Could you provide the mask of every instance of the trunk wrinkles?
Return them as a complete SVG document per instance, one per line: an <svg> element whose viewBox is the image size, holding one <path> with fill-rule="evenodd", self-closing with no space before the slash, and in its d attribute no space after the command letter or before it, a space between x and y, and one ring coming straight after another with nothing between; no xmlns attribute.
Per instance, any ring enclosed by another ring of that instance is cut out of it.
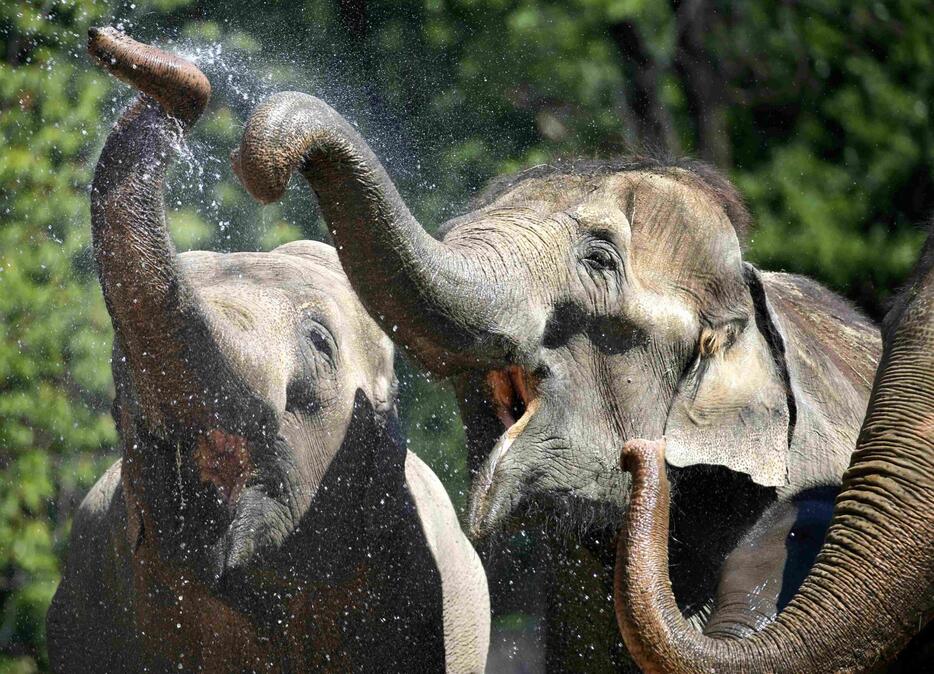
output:
<svg viewBox="0 0 934 674"><path fill-rule="evenodd" d="M133 40L110 28L89 30L89 51L105 69L141 90L141 94L122 115L108 137L97 164L91 190L92 235L94 252L104 296L115 330L118 347L127 361L134 390L150 428L165 434L183 427L205 429L217 426L220 409L238 408L225 418L240 420L242 425L258 422L263 412L235 374L221 348L234 346L182 273L167 229L164 199L166 173L183 140L183 131L197 120L210 97L210 86L203 74L189 62Z"/></svg>
<svg viewBox="0 0 934 674"><path fill-rule="evenodd" d="M391 337L406 347L428 368L438 373L450 373L466 362L476 363L476 357L503 358L510 349L510 337L498 326L497 294L493 285L483 282L486 270L481 259L430 237L410 212L377 157L353 127L323 101L301 93L287 92L274 95L256 110L248 121L239 150L231 156L235 170L250 193L265 204L279 199L284 194L291 172L299 169L315 193L332 234L345 271L369 311ZM391 317L406 316L406 321L397 323Z"/></svg>

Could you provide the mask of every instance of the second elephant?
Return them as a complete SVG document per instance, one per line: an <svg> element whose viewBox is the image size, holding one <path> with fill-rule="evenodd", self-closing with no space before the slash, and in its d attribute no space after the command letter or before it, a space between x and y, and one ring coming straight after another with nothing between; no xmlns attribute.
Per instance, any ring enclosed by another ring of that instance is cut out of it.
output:
<svg viewBox="0 0 934 674"><path fill-rule="evenodd" d="M622 634L646 674L685 674L767 672L778 674L824 674L830 672L880 672L917 634L916 649L907 648L893 671L932 671L931 634L922 632L934 616L934 363L934 233L932 229L915 273L884 321L885 346L868 409L823 546L808 577L777 619L746 638L725 640L698 633L685 623L670 592L666 531L669 519L669 489L664 470L664 442L633 440L623 450L623 466L634 475L631 503L619 540L616 574L616 608Z"/></svg>
<svg viewBox="0 0 934 674"><path fill-rule="evenodd" d="M611 669L618 637L610 599L614 536L627 506L628 478L617 466L617 449L629 438L665 436L676 490L673 580L687 612L709 633L742 635L771 619L797 587L816 554L865 409L881 345L876 327L827 290L802 277L761 271L743 260L741 244L749 219L733 186L703 164L642 159L540 167L494 182L470 212L442 225L435 239L413 217L373 152L347 122L320 100L296 92L274 95L253 114L241 143L239 163L245 186L263 202L280 198L293 170L300 170L316 194L349 279L369 312L426 368L454 383L468 435L468 457L473 476L469 516L472 535L479 538L530 512L541 512L575 543L582 540L595 564L567 581L580 596L580 622L550 621L549 662L555 669ZM603 631L589 644L579 637L595 619ZM552 647L564 632L573 652L560 654ZM607 599L597 610L583 598L592 592ZM602 584L584 590L595 572Z"/></svg>

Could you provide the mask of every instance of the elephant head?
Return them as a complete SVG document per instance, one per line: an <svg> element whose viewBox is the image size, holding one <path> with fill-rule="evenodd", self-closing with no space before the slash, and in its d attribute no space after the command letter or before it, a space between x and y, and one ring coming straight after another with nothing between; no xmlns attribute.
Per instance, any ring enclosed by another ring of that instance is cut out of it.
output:
<svg viewBox="0 0 934 674"><path fill-rule="evenodd" d="M443 225L434 239L415 220L375 156L351 125L320 100L298 93L275 95L256 110L247 125L236 162L244 184L260 201L278 200L296 167L315 191L351 283L374 318L426 368L454 382L468 435L469 464L474 476L468 521L474 536L492 531L524 505L547 504L575 527L595 522L615 531L629 492L614 450L627 438L668 436L674 466L719 465L747 475L758 485L786 493L838 480L863 413L878 342L868 322L812 284L796 278L763 274L742 260L741 240L748 218L734 187L701 163L643 160L539 167L493 184L473 211ZM803 388L799 381L813 374L817 384Z"/></svg>
<svg viewBox="0 0 934 674"><path fill-rule="evenodd" d="M293 242L268 253L176 253L167 230L163 194L167 170L187 129L195 123L208 101L211 86L194 64L137 42L112 29L90 30L89 50L101 66L142 92L120 118L106 142L97 165L92 190L93 246L103 292L115 331L114 372L118 395L114 411L123 444L123 477L132 547L150 550L162 562L193 571L195 578L212 585L247 571L262 573L269 562L287 557L293 574L295 559L310 557L306 539L301 555L289 557L298 527L320 534L330 525L307 517L313 501L319 505L326 475L333 481L337 459L353 468L337 486L351 491L340 495L360 506L359 488L375 473L374 460L405 460L402 446L390 457L380 457L374 447L386 446L395 429L393 347L356 298L331 247L313 242ZM340 540L322 537L330 546L342 546Z"/></svg>
<svg viewBox="0 0 934 674"><path fill-rule="evenodd" d="M703 672L875 672L934 617L934 410L934 232L932 228L914 279L889 312L884 325L884 349L866 417L839 495L827 535L813 568L798 592L775 621L745 639L725 641L705 636L686 623L674 601L668 576L668 547L669 497L664 465L664 442L634 441L623 450L623 468L633 474L631 502L618 544L616 575L616 613L626 644L643 671L672 673Z"/></svg>

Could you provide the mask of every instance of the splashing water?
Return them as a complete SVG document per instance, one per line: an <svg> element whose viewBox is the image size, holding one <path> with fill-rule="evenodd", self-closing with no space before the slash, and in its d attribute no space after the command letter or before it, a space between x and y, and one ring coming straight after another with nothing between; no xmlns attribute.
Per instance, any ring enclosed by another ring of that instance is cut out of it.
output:
<svg viewBox="0 0 934 674"><path fill-rule="evenodd" d="M330 237L318 213L313 196L303 185L291 190L283 203L261 209L242 189L228 162L229 152L238 144L242 127L252 110L272 94L286 90L298 90L321 97L359 128L395 178L415 184L420 192L429 192L433 187L418 179L422 163L412 156L391 112L372 104L365 87L348 85L338 73L323 71L327 67L263 51L254 53L225 41L207 43L198 39L154 41L155 45L196 63L212 84L212 100L202 119L188 135L176 135L178 156L167 190L167 204L172 212L170 219L179 249L206 248L222 251L268 249L295 238L311 238L330 242ZM135 93L125 89L113 99L112 114L116 118Z"/></svg>

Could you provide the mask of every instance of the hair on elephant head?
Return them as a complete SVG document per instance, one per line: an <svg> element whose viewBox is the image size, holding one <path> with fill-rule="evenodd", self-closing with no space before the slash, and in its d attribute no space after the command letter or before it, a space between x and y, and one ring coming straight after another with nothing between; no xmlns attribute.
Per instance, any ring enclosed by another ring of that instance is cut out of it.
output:
<svg viewBox="0 0 934 674"><path fill-rule="evenodd" d="M457 526L453 509L435 475L406 449L399 435L392 344L358 301L331 246L309 241L292 242L267 253L176 253L167 229L163 194L168 170L186 130L196 122L209 100L210 84L194 64L109 29L90 30L89 51L104 68L141 91L110 133L98 162L91 193L93 246L103 292L115 331L113 367L117 393L114 410L124 458L94 488L78 513L66 574L49 614L50 651L57 670L211 669L218 671L370 668L374 659L400 671L454 667L466 672L482 669L488 636L488 598L482 566ZM387 655L375 645L396 644Z"/></svg>
<svg viewBox="0 0 934 674"><path fill-rule="evenodd" d="M667 529L669 518L668 486L664 466L664 442L632 441L623 451L623 467L634 475L632 500L619 541L616 575L616 611L628 648L645 672L860 672L877 671L934 617L934 472L934 231L933 227L914 278L890 311L884 324L885 346L869 406L823 545L811 573L777 619L746 639L726 641L703 635L685 623L672 595L668 578ZM925 666L898 671L918 671L930 665L930 652Z"/></svg>
<svg viewBox="0 0 934 674"><path fill-rule="evenodd" d="M806 278L762 272L743 260L742 240L750 219L731 183L701 163L644 158L538 167L493 183L468 213L442 225L435 239L413 218L381 164L354 129L322 101L296 92L271 97L248 121L237 160L244 185L263 202L280 198L295 168L308 180L333 233L348 277L367 309L384 326L397 326L393 339L430 370L453 381L467 431L469 465L473 474L468 526L480 538L530 510L544 510L559 528L596 537L607 551L627 505L627 478L617 465L618 446L630 438L666 436L669 462L683 479L682 494L702 495L705 503L682 503L677 512L689 514L700 526L686 526L709 569L698 606L711 602L718 569L743 536L783 542L806 490L838 484L865 408L880 344L874 326L839 299ZM780 565L748 575L749 587L735 588L754 598L771 578L763 611L775 613L784 573ZM813 517L818 541L825 522ZM764 530L767 521L784 530Z"/></svg>

